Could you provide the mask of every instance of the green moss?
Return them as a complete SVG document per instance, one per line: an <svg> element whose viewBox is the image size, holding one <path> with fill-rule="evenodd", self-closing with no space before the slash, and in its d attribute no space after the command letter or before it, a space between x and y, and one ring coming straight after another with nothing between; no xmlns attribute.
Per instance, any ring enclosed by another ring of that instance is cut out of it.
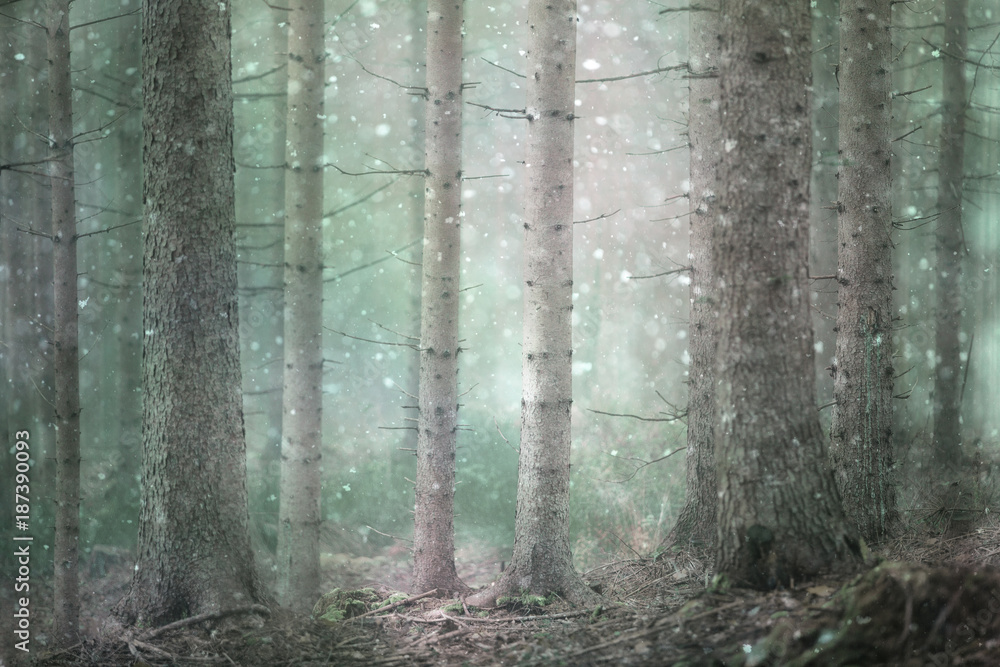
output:
<svg viewBox="0 0 1000 667"><path fill-rule="evenodd" d="M312 612L314 617L332 623L367 613L371 608L375 608L380 602L373 588L366 588L358 590L342 590L338 588L323 595L315 605Z"/></svg>

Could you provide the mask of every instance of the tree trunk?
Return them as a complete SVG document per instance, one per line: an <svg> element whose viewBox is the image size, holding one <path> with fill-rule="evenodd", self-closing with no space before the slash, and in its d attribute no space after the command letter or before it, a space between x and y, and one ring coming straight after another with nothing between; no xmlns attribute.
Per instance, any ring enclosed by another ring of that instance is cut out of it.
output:
<svg viewBox="0 0 1000 667"><path fill-rule="evenodd" d="M715 544L717 499L713 426L715 418L715 371L717 302L714 287L714 270L712 260L712 222L716 214L717 173L720 146L719 89L717 74L719 25L718 0L710 0L702 5L704 11L690 11L689 66L689 114L688 133L690 145L690 239L689 252L692 268L690 289L688 403L686 464L686 499L676 524L667 538L666 545L690 545L710 548Z"/></svg>
<svg viewBox="0 0 1000 667"><path fill-rule="evenodd" d="M49 0L47 34L49 73L49 138L52 155L50 166L54 286L54 349L56 448L56 516L54 550L54 640L59 647L77 643L80 607L78 566L80 486L80 413L76 234L72 95L69 32L70 0Z"/></svg>
<svg viewBox="0 0 1000 667"><path fill-rule="evenodd" d="M125 624L151 627L207 611L243 606L266 599L256 576L248 535L245 446L239 364L232 139L233 129L230 46L230 4L149 0L143 13L144 163L145 218L143 332L143 482L136 571L129 592L116 608L116 617Z"/></svg>
<svg viewBox="0 0 1000 667"><path fill-rule="evenodd" d="M279 601L285 605L307 611L319 594L320 471L322 424L322 318L323 296L322 269L323 166L324 26L323 0L300 0L292 4L288 27L288 76L285 202L285 251L284 366L280 508L277 557Z"/></svg>
<svg viewBox="0 0 1000 667"><path fill-rule="evenodd" d="M722 37L719 67L723 156L719 172L720 212L714 231L714 260L719 278L720 315L719 319L716 445L719 513L717 569L734 583L767 588L812 576L829 569L838 559L853 559L858 545L845 519L828 461L816 406L808 275L808 192L811 161L809 100L810 70L810 21L807 4L785 0L762 5L751 0L727 0L722 7Z"/></svg>
<svg viewBox="0 0 1000 667"><path fill-rule="evenodd" d="M892 359L892 217L890 160L891 150L891 0L841 0L840 129L838 284L837 344L831 453L845 514L865 539L876 543L886 537L898 518L893 475L892 404L894 373Z"/></svg>
<svg viewBox="0 0 1000 667"><path fill-rule="evenodd" d="M938 222L936 230L936 257L935 364L933 448L934 460L940 466L951 468L959 467L965 454L962 448L960 410L960 398L963 369L960 357L963 310L961 278L962 274L962 258L966 254L962 215L963 195L966 99L965 62L967 47L967 0L944 0L945 20L943 56L943 97L941 111L941 131L939 147Z"/></svg>
<svg viewBox="0 0 1000 667"><path fill-rule="evenodd" d="M463 3L452 0L429 0L427 12L427 91L425 146L426 189L422 275L420 365L414 549L414 571L416 591L438 588L439 592L464 592L469 589L456 575L454 556L454 523L455 457L458 401L457 394L460 261L460 227L462 112L462 47Z"/></svg>
<svg viewBox="0 0 1000 667"><path fill-rule="evenodd" d="M573 568L569 539L569 498L572 390L571 367L572 358L573 150L576 20L576 0L530 0L528 18L529 37L527 100L528 132L526 162L529 187L524 221L522 383L522 411L515 540L511 563L497 584L469 598L470 603L484 607L507 595L556 593L573 602L589 604L599 599Z"/></svg>
<svg viewBox="0 0 1000 667"><path fill-rule="evenodd" d="M813 164L810 182L810 276L814 277L811 295L812 317L816 353L814 363L817 380L817 400L822 405L832 401L834 383L829 371L836 354L836 320L831 315L837 312L836 284L825 276L835 276L837 264L837 223L836 202L837 198L839 95L838 71L839 45L839 0L816 0L811 3L813 52L812 65L812 117L813 137L812 146ZM815 277L824 277L820 283Z"/></svg>

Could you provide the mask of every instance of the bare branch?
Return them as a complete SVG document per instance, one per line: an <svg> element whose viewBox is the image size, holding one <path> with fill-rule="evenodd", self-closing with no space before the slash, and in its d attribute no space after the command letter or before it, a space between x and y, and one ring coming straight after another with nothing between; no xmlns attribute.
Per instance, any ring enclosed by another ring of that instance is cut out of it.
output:
<svg viewBox="0 0 1000 667"><path fill-rule="evenodd" d="M515 119L527 119L526 109L505 109L497 108L469 101L465 102L472 106L478 107L495 114L501 117Z"/></svg>
<svg viewBox="0 0 1000 667"><path fill-rule="evenodd" d="M617 209L617 210L611 213L606 213L601 215L594 218L589 219L580 221L574 221L573 224L583 224L611 217L615 215L621 211L621 209Z"/></svg>
<svg viewBox="0 0 1000 667"><path fill-rule="evenodd" d="M107 228L91 232L76 235L77 240L91 236L106 233L142 222L141 218L134 220Z"/></svg>
<svg viewBox="0 0 1000 667"><path fill-rule="evenodd" d="M325 329L351 339L366 342L383 345L406 347L414 350L419 351L419 347L408 343L401 343L385 341L380 341L356 336L328 327L323 326Z"/></svg>
<svg viewBox="0 0 1000 667"><path fill-rule="evenodd" d="M102 18L76 25L70 26L70 31L76 30L85 27L129 16L141 14L141 8L138 8L133 11L108 17Z"/></svg>
<svg viewBox="0 0 1000 667"><path fill-rule="evenodd" d="M576 81L577 84L602 83L618 81L652 75L664 72L684 69L688 69L688 63L681 63L681 64L664 67L660 67L652 70L612 77L589 79L581 79Z"/></svg>
<svg viewBox="0 0 1000 667"><path fill-rule="evenodd" d="M526 76L525 75L508 68L502 66L483 57L481 59L491 65L516 76L525 80Z"/></svg>
<svg viewBox="0 0 1000 667"><path fill-rule="evenodd" d="M324 217L333 217L343 212L368 200L376 194L389 187L398 181L398 179L393 179L374 190L361 198L325 214Z"/></svg>
<svg viewBox="0 0 1000 667"><path fill-rule="evenodd" d="M656 274L651 275L637 276L633 275L628 277L631 280L648 279L670 275L690 271L694 268L691 266L684 266L679 268Z"/></svg>
<svg viewBox="0 0 1000 667"><path fill-rule="evenodd" d="M636 153L638 152L627 152L626 155L633 156L641 156L658 155L685 148L689 148L690 144L688 143L683 143L666 149L648 152Z"/></svg>
<svg viewBox="0 0 1000 667"><path fill-rule="evenodd" d="M385 76L376 73L370 70L354 56L349 54L349 55L358 65L364 71L371 76L391 83L404 90L408 90L408 94L415 95L419 95L425 99L429 98L429 93L426 87L403 84Z"/></svg>
<svg viewBox="0 0 1000 667"><path fill-rule="evenodd" d="M338 281L350 274L357 272L388 260L397 255L397 253L402 252L421 242L422 239L418 239L395 251L387 251L391 255L388 257L384 257L354 268L332 277L324 279L324 282L333 282Z"/></svg>
<svg viewBox="0 0 1000 667"><path fill-rule="evenodd" d="M625 417L647 422L672 422L680 420L682 417L679 416L662 418L654 418L646 417L625 413L612 413L594 409L587 408L588 411L598 414L616 417Z"/></svg>
<svg viewBox="0 0 1000 667"><path fill-rule="evenodd" d="M234 79L231 84L235 85L251 81L262 79L287 67L287 63L285 63L277 66L260 74L252 75L238 79Z"/></svg>
<svg viewBox="0 0 1000 667"><path fill-rule="evenodd" d="M495 426L500 436L503 440L516 454L520 455L520 450L514 447L510 442L504 435L500 429L498 422L494 415L494 420Z"/></svg>
<svg viewBox="0 0 1000 667"><path fill-rule="evenodd" d="M906 97L910 95L930 89L933 86L929 85L921 88L899 93L894 93L892 96L893 98L898 97Z"/></svg>
<svg viewBox="0 0 1000 667"><path fill-rule="evenodd" d="M372 170L365 172L349 172L332 163L327 163L323 167L332 167L342 174L352 176L363 176L383 174L394 175L417 175L426 176L428 172L424 169L400 170Z"/></svg>

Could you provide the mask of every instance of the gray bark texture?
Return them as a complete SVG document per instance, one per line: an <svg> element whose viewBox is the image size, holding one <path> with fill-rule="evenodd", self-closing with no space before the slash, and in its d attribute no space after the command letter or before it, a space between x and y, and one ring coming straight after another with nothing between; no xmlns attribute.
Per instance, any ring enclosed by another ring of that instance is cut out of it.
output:
<svg viewBox="0 0 1000 667"><path fill-rule="evenodd" d="M256 575L248 534L245 445L239 360L232 138L233 128L230 46L230 6L204 0L180 3L169 0L149 0L143 13L144 170L143 433L143 481L136 571L128 594L115 609L118 623L151 627L207 611L240 607L266 600Z"/></svg>
<svg viewBox="0 0 1000 667"><path fill-rule="evenodd" d="M835 277L837 264L836 245L838 232L836 206L838 186L839 92L838 73L840 17L838 0L816 0L811 2L813 51L812 68L813 81L812 106L813 137L812 142L813 165L810 182L810 275L814 280L811 298L816 353L817 395L820 405L832 401L834 382L828 371L836 355L836 321L828 315L837 313L837 287L830 277ZM815 277L822 277L822 282L816 281Z"/></svg>
<svg viewBox="0 0 1000 667"><path fill-rule="evenodd" d="M831 438L831 454L845 513L866 540L877 543L887 536L898 518L893 471L892 410L894 373L892 359L892 216L890 158L891 154L891 0L841 0L840 117L839 207L837 348Z"/></svg>
<svg viewBox="0 0 1000 667"><path fill-rule="evenodd" d="M462 136L462 52L463 2L454 0L429 0L427 11L427 84L428 96L425 119L425 208L421 303L421 328L414 551L415 590L424 591L436 588L440 592L468 592L468 588L457 576L454 558L454 505L458 398L457 394L460 262L460 219Z"/></svg>
<svg viewBox="0 0 1000 667"><path fill-rule="evenodd" d="M306 612L320 593L319 548L322 427L322 379L323 241L322 237L324 152L323 103L325 85L324 0L294 0L288 13L288 56L285 203L284 323L282 444L277 562L279 603Z"/></svg>
<svg viewBox="0 0 1000 667"><path fill-rule="evenodd" d="M933 396L933 454L935 463L946 468L959 468L967 454L962 450L960 401L963 366L960 357L963 316L962 275L962 260L966 252L962 218L966 114L968 105L965 79L968 33L968 0L944 0L945 21L943 57L943 97L941 111L941 131L939 145L939 176L937 209L939 213L935 235L936 242L935 381Z"/></svg>
<svg viewBox="0 0 1000 667"><path fill-rule="evenodd" d="M676 524L667 538L666 544L680 546L687 544L712 549L715 540L717 499L714 449L716 322L718 314L712 253L712 229L718 191L717 174L720 152L719 85L717 75L719 23L719 0L710 0L702 5L705 10L689 12L689 114L688 133L690 145L689 198L691 215L689 254L692 268L690 289L689 348L690 355L686 463L686 499Z"/></svg>
<svg viewBox="0 0 1000 667"><path fill-rule="evenodd" d="M70 0L50 0L47 9L47 34L49 77L49 139L52 153L50 167L54 287L54 350L56 446L56 510L54 548L54 640L57 646L68 646L78 642L80 605L78 568L80 489L80 399L79 384L77 235L76 231L72 93L69 32Z"/></svg>
<svg viewBox="0 0 1000 667"><path fill-rule="evenodd" d="M571 368L572 357L573 209L573 147L576 34L576 0L530 0L528 22L529 29L527 111L529 125L526 164L529 182L524 222L522 380L522 410L515 539L511 562L498 583L469 598L471 605L490 606L498 597L526 592L541 595L558 594L574 603L590 604L599 599L573 568L569 537L569 497L572 389Z"/></svg>
<svg viewBox="0 0 1000 667"><path fill-rule="evenodd" d="M714 231L714 254L720 299L716 442L719 502L717 569L733 583L765 589L803 579L831 569L839 560L852 561L859 548L841 508L839 495L827 457L815 399L814 355L807 272L810 153L810 20L807 3L784 0L762 4L749 0L726 0L721 7L722 35L719 66L723 157L719 171L719 212Z"/></svg>

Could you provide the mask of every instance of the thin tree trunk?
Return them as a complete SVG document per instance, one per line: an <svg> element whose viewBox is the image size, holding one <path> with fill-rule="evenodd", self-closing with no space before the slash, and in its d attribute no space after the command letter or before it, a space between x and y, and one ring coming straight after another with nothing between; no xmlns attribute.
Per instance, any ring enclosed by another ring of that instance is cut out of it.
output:
<svg viewBox="0 0 1000 667"><path fill-rule="evenodd" d="M148 0L143 16L144 143L143 150L145 213L143 332L143 481L137 564L130 590L114 611L118 622L151 627L208 611L244 606L267 599L258 581L249 544L245 452L239 359L232 137L233 117L231 77L230 4Z"/></svg>
<svg viewBox="0 0 1000 667"><path fill-rule="evenodd" d="M893 476L892 410L894 370L892 360L892 217L890 160L891 150L891 0L841 0L840 129L838 284L837 346L831 452L845 513L866 540L876 542L886 538L898 517Z"/></svg>
<svg viewBox="0 0 1000 667"><path fill-rule="evenodd" d="M751 0L726 0L721 13L720 89L723 156L719 172L720 212L715 225L713 255L719 279L720 314L719 321L716 444L719 514L717 569L732 582L766 589L827 571L840 559L853 560L859 546L844 516L833 474L829 467L815 400L814 349L809 307L808 258L808 191L811 162L810 133L810 21L807 4L791 0L761 4Z"/></svg>
<svg viewBox="0 0 1000 667"><path fill-rule="evenodd" d="M285 273L283 418L281 492L277 555L279 601L286 606L307 610L319 592L320 473L322 422L322 320L323 298L322 267L323 164L324 28L323 0L303 0L293 3L288 26L288 76L285 202Z"/></svg>
<svg viewBox="0 0 1000 667"><path fill-rule="evenodd" d="M963 365L960 358L963 317L962 279L962 259L966 253L962 214L963 197L966 97L965 62L967 47L967 0L944 0L945 20L943 59L943 94L939 151L938 220L936 232L936 255L935 366L933 448L934 460L938 465L953 468L960 466L963 458L960 411L960 396L963 373Z"/></svg>
<svg viewBox="0 0 1000 667"><path fill-rule="evenodd" d="M569 538L569 498L572 390L571 364L572 360L573 148L576 29L576 0L530 0L528 15L529 29L527 111L529 127L526 160L529 187L524 221L522 383L522 409L515 542L510 566L496 585L471 597L470 603L482 606L493 604L498 597L526 592L542 595L557 593L575 603L590 603L598 600L573 567Z"/></svg>
<svg viewBox="0 0 1000 667"><path fill-rule="evenodd" d="M462 52L463 3L452 0L429 0L427 12L427 91L425 146L426 190L422 274L420 367L414 547L415 588L420 591L436 588L442 592L463 592L469 589L457 576L454 559L454 524L455 458L458 400L457 395L460 262L460 219L462 135Z"/></svg>
<svg viewBox="0 0 1000 667"><path fill-rule="evenodd" d="M50 163L55 317L54 349L56 442L56 518L54 548L54 640L60 647L77 643L80 609L78 566L80 485L80 412L78 339L77 244L75 209L72 90L70 77L69 0L49 0L47 21L49 77L49 140L53 155Z"/></svg>
<svg viewBox="0 0 1000 667"><path fill-rule="evenodd" d="M692 268L690 288L688 402L686 469L686 499L677 521L666 541L667 545L691 545L711 548L715 542L717 501L713 428L715 417L715 372L717 301L714 284L715 279L712 258L712 224L716 214L717 173L720 145L718 63L719 5L717 0L701 3L704 10L689 12L689 114L688 133L690 145L690 241L689 252Z"/></svg>

